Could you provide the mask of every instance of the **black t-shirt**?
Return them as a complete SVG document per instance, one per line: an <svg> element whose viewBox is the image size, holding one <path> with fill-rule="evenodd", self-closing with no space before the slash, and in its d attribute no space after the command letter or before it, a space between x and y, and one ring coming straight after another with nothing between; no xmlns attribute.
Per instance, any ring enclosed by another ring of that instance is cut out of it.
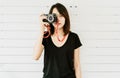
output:
<svg viewBox="0 0 120 78"><path fill-rule="evenodd" d="M43 78L76 78L75 76L74 63L73 58L74 60L74 49L78 48L78 47L82 46L82 44L77 34L72 32L70 32L66 41L61 47L57 47L52 41L51 37L49 36L48 38L44 38L42 43L44 46L44 66L43 71L44 73Z"/></svg>

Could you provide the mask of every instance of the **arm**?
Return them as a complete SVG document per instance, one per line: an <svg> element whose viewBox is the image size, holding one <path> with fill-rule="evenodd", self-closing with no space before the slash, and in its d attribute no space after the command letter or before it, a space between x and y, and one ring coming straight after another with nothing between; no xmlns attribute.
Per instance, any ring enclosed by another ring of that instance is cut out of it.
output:
<svg viewBox="0 0 120 78"><path fill-rule="evenodd" d="M81 73L80 62L79 54L80 48L78 48L74 50L74 65L76 78L82 78L81 74L82 75Z"/></svg>
<svg viewBox="0 0 120 78"><path fill-rule="evenodd" d="M44 47L42 43L44 33L45 27L46 25L50 25L49 24L42 21L43 19L47 19L45 18L47 17L42 15L44 14L40 15L40 34L37 41L36 42L34 48L33 59L38 60L39 60L40 57L43 51Z"/></svg>
<svg viewBox="0 0 120 78"><path fill-rule="evenodd" d="M34 47L34 51L33 56L34 60L39 60L40 57L43 51L44 47L42 44L42 36L39 36L38 40L36 42Z"/></svg>

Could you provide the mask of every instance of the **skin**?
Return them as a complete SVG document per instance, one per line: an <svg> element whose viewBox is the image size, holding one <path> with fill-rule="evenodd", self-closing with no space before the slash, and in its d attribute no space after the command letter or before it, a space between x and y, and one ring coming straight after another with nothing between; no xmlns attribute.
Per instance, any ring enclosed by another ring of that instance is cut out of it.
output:
<svg viewBox="0 0 120 78"><path fill-rule="evenodd" d="M45 19L46 17L47 16L40 15L40 28L41 26L40 31L40 36L39 36L37 41L36 42L35 46L34 47L34 52L33 57L35 60L39 60L40 57L43 51L44 47L42 44L43 37L45 26L50 25L47 23L42 21L42 19ZM53 10L53 14L54 13L57 15L58 21L57 23L53 23L53 25L56 31L57 24L58 26L58 34L60 39L62 39L64 36L63 27L65 23L65 18L60 14L56 8L54 8ZM78 48L74 50L74 65L76 78L82 78L81 76L81 72L80 69L81 71L80 66L80 57L79 59L80 48ZM59 41L58 40L55 33L52 35L51 36L53 42L57 47L61 47L61 46L65 44L63 43L65 43L67 39L69 34L67 34L64 40L64 41L61 42Z"/></svg>

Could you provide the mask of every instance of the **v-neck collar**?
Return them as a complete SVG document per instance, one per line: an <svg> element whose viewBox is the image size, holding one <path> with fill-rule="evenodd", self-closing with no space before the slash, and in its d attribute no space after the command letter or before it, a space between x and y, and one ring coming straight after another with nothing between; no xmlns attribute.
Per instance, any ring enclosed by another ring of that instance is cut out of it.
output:
<svg viewBox="0 0 120 78"><path fill-rule="evenodd" d="M50 39L52 43L56 48L60 48L64 47L67 43L69 39L71 32L69 32L69 33L66 40L62 46L58 46L54 44L56 43L54 43L51 36L50 35Z"/></svg>

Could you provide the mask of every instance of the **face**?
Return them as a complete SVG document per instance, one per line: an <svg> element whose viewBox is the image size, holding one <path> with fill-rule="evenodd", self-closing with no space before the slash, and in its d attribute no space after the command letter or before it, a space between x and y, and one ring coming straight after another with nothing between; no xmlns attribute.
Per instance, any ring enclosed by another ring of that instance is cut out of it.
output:
<svg viewBox="0 0 120 78"><path fill-rule="evenodd" d="M54 8L52 12L53 14L54 12L57 16L57 22L53 23L53 26L56 28L58 25L58 28L63 28L64 24L65 24L65 20L64 16L63 16L58 12L57 8Z"/></svg>

